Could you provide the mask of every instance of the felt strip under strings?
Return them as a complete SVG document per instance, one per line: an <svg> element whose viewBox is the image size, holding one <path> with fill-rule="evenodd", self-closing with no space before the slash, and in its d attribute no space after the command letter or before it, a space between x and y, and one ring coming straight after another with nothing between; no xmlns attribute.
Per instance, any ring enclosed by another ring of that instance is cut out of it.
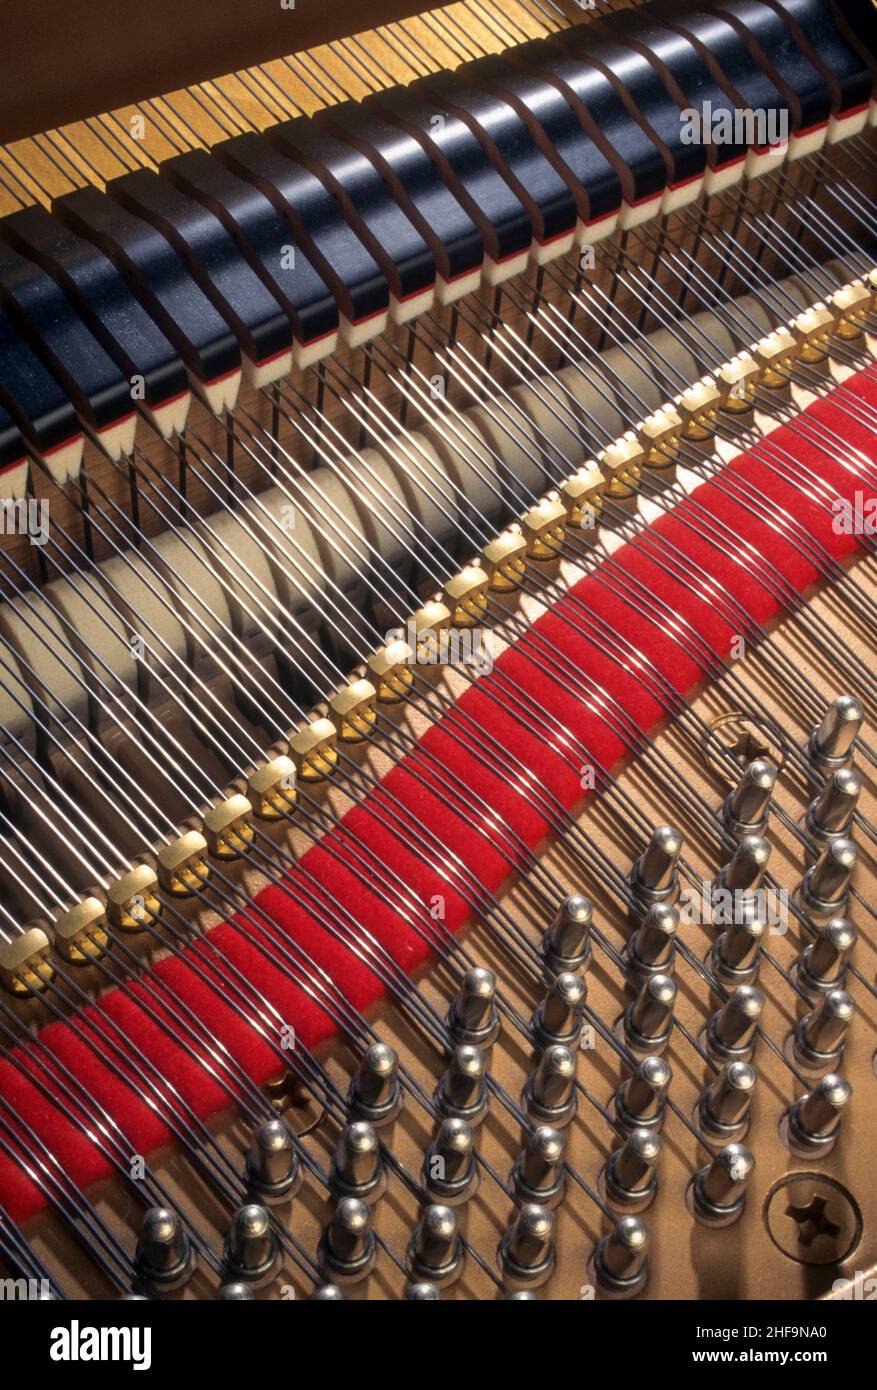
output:
<svg viewBox="0 0 877 1390"><path fill-rule="evenodd" d="M737 539L744 538L800 595L821 577L772 519L785 512L837 560L857 550L858 538L833 525L832 511L782 479L770 464L787 471L793 459L847 499L874 491L828 453L787 425L766 437L785 452L781 457L760 445L739 455L648 530L678 547L704 581L699 595L639 546L623 545L610 562L690 623L719 655L726 655L738 634L709 592L710 579L725 588L752 619L766 624L782 612L774 584L767 588L747 564ZM424 737L419 745L470 788L474 799L495 810L529 847L540 845L549 831L548 820L523 789L515 789L471 750L471 725L485 727L569 810L584 798L576 759L528 726L525 708L516 719L479 687L492 681L508 694L508 676L587 749L594 763L612 769L627 750L610 722L514 644ZM408 807L463 864L472 884L494 892L510 877L509 857L473 828L470 811L449 809L454 788L424 785L423 765L413 769L403 758L364 802L349 810L341 823L398 876L427 911L436 894L444 897L444 926L457 933L472 916L464 894L435 865L409 851L388 823L368 813L392 794L396 814ZM688 651L610 583L590 574L530 629L575 672L605 688L645 734L667 716L653 689L563 620L575 596L647 659L681 697L691 696L707 675ZM128 993L114 988L101 998L102 1015L88 1007L77 1017L124 1050L129 1039L202 1118L230 1103L219 1081L137 1004L137 995L160 1009L137 982ZM142 1081L121 1079L69 1023L52 1023L39 1034L62 1074L69 1071L122 1127L134 1153L145 1155L171 1137L160 1115L143 1097ZM315 884L324 886L376 937L407 974L428 959L430 948L375 884L372 889L341 863L351 848L337 828L301 857ZM187 963L200 958L208 971L214 955L198 942L152 968L152 981L172 987L258 1085L278 1075L277 1053ZM252 910L301 945L355 1008L363 1012L382 995L383 985L358 957L326 932L295 897L296 866L287 872L292 894L272 885L257 895ZM0 1061L0 1094L54 1153L74 1183L83 1187L111 1172L105 1157L24 1075L29 1067L49 1086L26 1044L16 1051L23 1068ZM209 940L274 1007L306 1048L313 1048L336 1030L316 1001L286 978L255 942L252 924L242 917L213 927ZM846 413L853 397L877 409L877 372L867 369L799 415L845 440L853 469L857 450L869 461L877 459L877 436ZM0 1155L0 1194L12 1217L21 1220L46 1202L22 1168ZM745 480L765 504L757 515L722 489L736 479ZM449 731L462 710L466 717L464 745ZM704 536L696 508L708 511L716 530Z"/></svg>

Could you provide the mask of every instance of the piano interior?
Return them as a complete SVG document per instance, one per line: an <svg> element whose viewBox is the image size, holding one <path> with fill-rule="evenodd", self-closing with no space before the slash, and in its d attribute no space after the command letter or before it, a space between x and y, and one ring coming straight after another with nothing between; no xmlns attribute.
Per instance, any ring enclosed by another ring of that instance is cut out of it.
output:
<svg viewBox="0 0 877 1390"><path fill-rule="evenodd" d="M804 1300L841 1298L877 1264L875 1125L877 517L877 301L875 171L877 16L867 0L465 0L446 6L175 6L155 0L146 26L125 6L97 5L89 43L72 43L73 8L12 6L0 129L0 1252L4 1295L60 1300Z"/></svg>

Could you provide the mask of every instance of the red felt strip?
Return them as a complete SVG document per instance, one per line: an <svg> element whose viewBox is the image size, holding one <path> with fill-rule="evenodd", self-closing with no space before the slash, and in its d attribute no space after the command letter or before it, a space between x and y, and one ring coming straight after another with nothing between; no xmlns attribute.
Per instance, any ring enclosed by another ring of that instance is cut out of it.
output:
<svg viewBox="0 0 877 1390"><path fill-rule="evenodd" d="M424 821L465 868L465 882L495 891L513 867L500 846L474 831L469 814L451 811L436 791L448 792L450 783L425 785L408 759L392 769L378 790L347 814L340 829L309 850L288 877L289 891L275 885L258 894L254 910L276 931L300 944L356 1010L366 1010L382 993L380 982L358 956L335 941L313 916L295 882L303 870L363 923L407 973L428 957L429 948L377 885L370 887L341 860L367 868L369 856L391 868L415 899L428 908L438 893L444 897L444 924L456 932L470 916L465 894L432 863L421 860L369 812L382 804ZM612 768L626 748L600 707L567 693L519 642L420 744L532 847L543 839L550 825L524 789L513 790L450 731L470 728L460 711L528 767L567 809L582 795L575 750L541 737L492 700L483 688L493 682L508 700L515 682L603 766ZM132 1153L146 1154L169 1138L168 1126L146 1099L147 1089L125 1062L133 1056L153 1078L163 1074L194 1113L204 1118L228 1101L220 1080L149 1015L160 1007L143 983L114 990L72 1022L49 1025L39 1035L61 1073L77 1077L91 1098L120 1124ZM778 600L753 575L735 539L742 535L799 593L818 578L817 572L770 520L725 495L714 479L650 529L678 547L703 578L703 593L694 595L653 552L627 544L610 562L679 614L720 653L726 653L735 634L709 584L722 585L752 618L763 623L780 611ZM260 948L258 927L243 914L214 928L208 940L156 965L148 979L175 992L254 1081L261 1084L279 1071L276 1051L236 1012L227 990L210 988L193 967L208 969L216 951L293 1026L302 1045L312 1047L334 1032L333 1023L310 995L295 986ZM847 442L848 468L785 425L769 435L771 444L788 452L778 466L812 471L845 498L875 495L854 471L877 457L875 433L851 421L843 409L850 396L877 408L877 375L869 369L807 410L799 419L816 421ZM25 1076L39 1074L39 1053L29 1044L15 1054L24 1067L0 1062L0 1117L17 1116L56 1155L72 1183L85 1186L111 1171L101 1152ZM533 631L564 662L610 694L642 731L647 732L666 713L648 685L566 621L576 610L569 595L536 622ZM576 585L572 594L651 662L681 696L692 689L706 672L664 630L595 575ZM770 449L760 446L735 458L719 475L721 480L746 479L772 513L782 508L837 559L858 545L816 501L772 471ZM19 1165L0 1152L0 1201L19 1220L46 1203ZM695 504L705 506L719 530L721 542L700 533ZM345 831L362 843L353 861Z"/></svg>

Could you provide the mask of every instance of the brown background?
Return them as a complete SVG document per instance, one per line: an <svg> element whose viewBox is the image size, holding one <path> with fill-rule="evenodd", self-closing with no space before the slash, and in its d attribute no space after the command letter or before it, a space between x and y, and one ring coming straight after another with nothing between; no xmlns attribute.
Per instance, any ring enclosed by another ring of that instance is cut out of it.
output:
<svg viewBox="0 0 877 1390"><path fill-rule="evenodd" d="M91 0L0 0L0 25L2 65L0 88L0 142L6 142L274 58L434 8L434 0L359 0L354 4L336 0L296 0L294 9L283 9L279 0Z"/></svg>

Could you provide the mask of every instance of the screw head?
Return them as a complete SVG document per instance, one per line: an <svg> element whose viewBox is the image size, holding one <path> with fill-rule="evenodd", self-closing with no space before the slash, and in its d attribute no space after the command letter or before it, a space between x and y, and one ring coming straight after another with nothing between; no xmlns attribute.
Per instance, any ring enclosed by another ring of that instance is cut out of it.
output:
<svg viewBox="0 0 877 1390"><path fill-rule="evenodd" d="M816 1266L839 1264L846 1260L857 1246L862 1234L862 1214L854 1198L842 1184L822 1174L814 1172L791 1173L773 1186L765 1202L764 1217L768 1232L777 1248L789 1258L799 1263Z"/></svg>

